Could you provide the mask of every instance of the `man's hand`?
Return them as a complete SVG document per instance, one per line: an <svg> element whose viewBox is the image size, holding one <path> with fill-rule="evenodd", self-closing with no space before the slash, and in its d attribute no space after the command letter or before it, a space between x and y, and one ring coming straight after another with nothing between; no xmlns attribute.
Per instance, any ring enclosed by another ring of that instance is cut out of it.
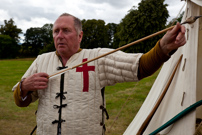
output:
<svg viewBox="0 0 202 135"><path fill-rule="evenodd" d="M178 22L175 27L171 30L166 33L160 41L160 46L163 52L167 55L169 55L170 52L177 49L182 46L186 43L185 32L186 31L185 27L181 25Z"/></svg>
<svg viewBox="0 0 202 135"><path fill-rule="evenodd" d="M48 77L49 75L45 73L38 73L34 74L30 76L23 81L21 85L22 95L24 97L26 96L29 91L34 91L40 89L44 89L48 87Z"/></svg>

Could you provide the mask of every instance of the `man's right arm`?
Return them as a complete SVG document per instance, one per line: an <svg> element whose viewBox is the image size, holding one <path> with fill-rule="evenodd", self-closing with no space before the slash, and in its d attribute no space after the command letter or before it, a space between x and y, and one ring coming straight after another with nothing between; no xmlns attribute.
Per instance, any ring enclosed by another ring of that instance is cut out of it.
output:
<svg viewBox="0 0 202 135"><path fill-rule="evenodd" d="M19 83L15 89L14 92L14 99L17 106L22 107L27 107L32 101L32 99L31 94L29 94L25 97L27 98L23 100L20 86L22 84Z"/></svg>
<svg viewBox="0 0 202 135"><path fill-rule="evenodd" d="M27 78L29 81L31 77L32 76L37 73L37 59L34 60L34 61L22 77L23 79L12 88L12 90L14 93L14 99L17 106L21 107L25 107L27 106L32 102L36 101L38 98L37 92L35 88L34 90L29 88L26 87L30 85L30 84L35 85L33 82L28 81L29 83L28 85L27 82ZM33 88L33 86L31 86L29 87ZM31 94L31 91L35 91L33 92ZM37 82L37 80L34 81ZM24 79L25 77L26 79ZM24 91L25 90L27 91Z"/></svg>
<svg viewBox="0 0 202 135"><path fill-rule="evenodd" d="M31 94L29 94L33 92L36 93L38 89L46 89L48 86L48 74L46 73L36 73L30 76L25 79L22 79L16 88L15 87L14 93L14 97L16 105L20 106L21 107L25 107L29 105L32 101L32 97L33 98ZM26 98L24 101L23 98L24 98L26 97Z"/></svg>
<svg viewBox="0 0 202 135"><path fill-rule="evenodd" d="M25 96L27 97L25 98L23 98L22 93L22 88L21 90L22 84L22 82L25 80L22 78L26 78L32 74L36 73L37 72L36 67L37 59L34 60L34 61L22 77L21 81L15 85L12 89L12 90L14 93L14 99L17 106L21 107L25 107L29 105L33 100L36 100L31 98L33 97L30 94Z"/></svg>

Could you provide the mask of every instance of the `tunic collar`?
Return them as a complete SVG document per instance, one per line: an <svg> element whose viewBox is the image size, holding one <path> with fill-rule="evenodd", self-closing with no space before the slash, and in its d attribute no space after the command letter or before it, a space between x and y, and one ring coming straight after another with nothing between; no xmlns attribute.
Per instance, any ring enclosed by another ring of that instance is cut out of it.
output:
<svg viewBox="0 0 202 135"><path fill-rule="evenodd" d="M56 52L55 52L62 64L62 58L58 52L57 53L57 49ZM80 47L76 53L79 53L82 49Z"/></svg>
<svg viewBox="0 0 202 135"><path fill-rule="evenodd" d="M58 52L57 53L57 49L56 52L55 52L57 56L61 58ZM80 47L79 50L75 53L79 53L82 49Z"/></svg>

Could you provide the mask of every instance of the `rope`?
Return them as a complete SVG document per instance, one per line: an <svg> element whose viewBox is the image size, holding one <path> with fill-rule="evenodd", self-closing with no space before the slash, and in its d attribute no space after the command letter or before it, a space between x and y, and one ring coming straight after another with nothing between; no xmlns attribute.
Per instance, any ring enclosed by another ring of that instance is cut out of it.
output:
<svg viewBox="0 0 202 135"><path fill-rule="evenodd" d="M184 4L177 15L173 21L174 22L170 25L173 26L179 16L182 11L182 10L186 4L186 1Z"/></svg>
<svg viewBox="0 0 202 135"><path fill-rule="evenodd" d="M179 113L163 125L148 135L155 135L164 129L178 120L185 115L191 111L195 109L199 106L202 105L202 100L201 100L197 102L186 108L186 109Z"/></svg>

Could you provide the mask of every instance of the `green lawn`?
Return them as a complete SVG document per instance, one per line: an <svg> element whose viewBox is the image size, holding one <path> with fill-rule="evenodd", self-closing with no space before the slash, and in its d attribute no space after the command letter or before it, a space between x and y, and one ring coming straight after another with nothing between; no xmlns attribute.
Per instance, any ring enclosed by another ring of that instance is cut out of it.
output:
<svg viewBox="0 0 202 135"><path fill-rule="evenodd" d="M17 60L0 60L0 126L0 135L26 135L30 133L36 124L35 119L35 112L37 108L37 102L36 102L25 108L20 108L15 105L13 97L13 93L11 90L14 85L19 81L21 77L34 60L32 59L21 59ZM118 84L111 86L106 87L105 93L106 99L107 108L110 118L109 120L106 120L106 126L107 130L106 135L122 135L125 130L132 120L141 106L149 91L158 73L157 71L154 75L144 79L139 82L134 82Z"/></svg>

